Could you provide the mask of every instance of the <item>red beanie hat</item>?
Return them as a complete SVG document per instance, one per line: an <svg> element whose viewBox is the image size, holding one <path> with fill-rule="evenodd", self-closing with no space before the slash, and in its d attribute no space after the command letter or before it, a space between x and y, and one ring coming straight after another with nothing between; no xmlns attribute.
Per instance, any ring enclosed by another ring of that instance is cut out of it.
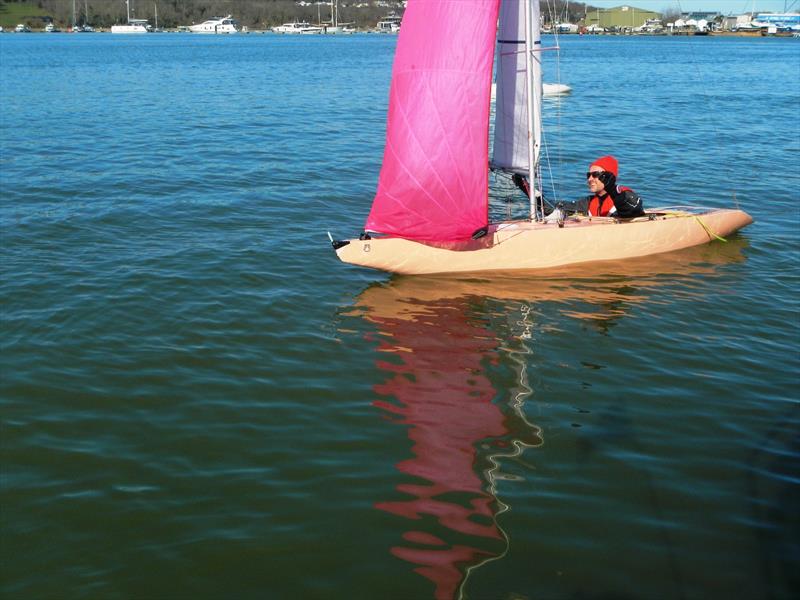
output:
<svg viewBox="0 0 800 600"><path fill-rule="evenodd" d="M614 157L610 155L606 155L596 160L590 165L590 169L594 166L600 167L605 171L613 173L615 177L618 175L618 161Z"/></svg>

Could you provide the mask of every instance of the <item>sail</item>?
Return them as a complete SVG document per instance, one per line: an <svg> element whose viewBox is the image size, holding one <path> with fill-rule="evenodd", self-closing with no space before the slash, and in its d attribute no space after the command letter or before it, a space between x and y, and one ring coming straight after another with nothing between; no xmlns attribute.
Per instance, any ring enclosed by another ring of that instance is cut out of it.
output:
<svg viewBox="0 0 800 600"><path fill-rule="evenodd" d="M491 78L499 0L409 0L403 19L394 62L388 113L385 151L376 194L365 226L366 230L418 240L443 241L466 239L488 222L488 128Z"/></svg>
<svg viewBox="0 0 800 600"><path fill-rule="evenodd" d="M541 135L541 107L542 89L539 2L526 0L504 0L501 8L497 44L495 125L493 146L492 167L528 175L529 156L528 135L529 130L526 63L525 54L526 25L525 4L529 3L532 32L532 83L530 88L533 92L533 119L534 165L538 164Z"/></svg>

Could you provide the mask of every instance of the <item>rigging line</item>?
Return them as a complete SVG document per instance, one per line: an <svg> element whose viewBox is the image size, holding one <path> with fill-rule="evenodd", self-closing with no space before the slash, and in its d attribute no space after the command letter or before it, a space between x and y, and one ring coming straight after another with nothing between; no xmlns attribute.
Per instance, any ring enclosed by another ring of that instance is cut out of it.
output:
<svg viewBox="0 0 800 600"><path fill-rule="evenodd" d="M556 150L559 172L563 172L563 166L562 121L562 109L561 96L557 97L556 118L557 123L556 128ZM559 50L556 54L556 76L557 84L561 85L560 54L560 46Z"/></svg>
<svg viewBox="0 0 800 600"><path fill-rule="evenodd" d="M554 0L548 0L548 6L551 16L551 31L555 41L555 48L559 50L556 53L556 83L561 84L560 71L560 43L558 26L554 26L552 16L555 10L555 4ZM562 130L561 125L561 116L562 116L560 99L559 98L556 116L557 125L556 126L556 157L559 170L562 166L561 137ZM554 200L555 201L557 197L555 187L555 183L552 174L552 170L548 154L548 170L550 174ZM544 133L541 135L544 137Z"/></svg>
<svg viewBox="0 0 800 600"><path fill-rule="evenodd" d="M558 197L555 186L555 182L553 174L552 169L549 152L549 147L547 144L547 140L544 132L542 132L542 144L544 147L544 151L552 192L553 193L551 205L555 208L558 202Z"/></svg>

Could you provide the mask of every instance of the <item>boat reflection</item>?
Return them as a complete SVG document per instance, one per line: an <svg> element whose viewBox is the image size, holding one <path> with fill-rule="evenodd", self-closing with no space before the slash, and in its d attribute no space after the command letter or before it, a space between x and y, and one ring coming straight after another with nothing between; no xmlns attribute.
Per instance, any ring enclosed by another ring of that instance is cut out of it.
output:
<svg viewBox="0 0 800 600"><path fill-rule="evenodd" d="M498 520L508 506L497 497L496 484L515 476L502 472L512 460L521 461L525 450L543 444L543 431L526 419L524 402L533 394L525 371L536 359L531 342L540 332L531 307L540 303L559 303L560 316L607 328L661 287L689 277L701 281L719 273L723 265L742 260L743 242L734 241L633 261L528 276L481 275L473 278L399 277L366 288L355 301L355 313L373 326L381 357L376 366L387 375L385 381L375 386L375 405L407 430L412 443L411 456L395 466L407 479L396 487L402 499L376 502L375 508L408 519L407 529L390 552L415 566L413 570L434 583L436 599L458 598L471 571L506 554L509 541Z"/></svg>

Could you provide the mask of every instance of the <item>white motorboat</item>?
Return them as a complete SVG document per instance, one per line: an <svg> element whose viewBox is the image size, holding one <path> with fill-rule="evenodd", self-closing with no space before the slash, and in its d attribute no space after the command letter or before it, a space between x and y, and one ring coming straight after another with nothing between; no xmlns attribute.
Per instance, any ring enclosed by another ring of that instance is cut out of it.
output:
<svg viewBox="0 0 800 600"><path fill-rule="evenodd" d="M27 25L23 24L18 24L15 28L15 32L18 33L26 33L31 32L31 30Z"/></svg>
<svg viewBox="0 0 800 600"><path fill-rule="evenodd" d="M377 28L378 32L383 33L399 33L401 25L401 17L394 15L388 15L381 20L377 22Z"/></svg>
<svg viewBox="0 0 800 600"><path fill-rule="evenodd" d="M307 22L298 22L296 21L291 23L285 23L279 26L273 27L272 30L274 33L289 34L318 34L322 33L322 27L312 25Z"/></svg>
<svg viewBox="0 0 800 600"><path fill-rule="evenodd" d="M570 93L572 90L571 86L565 84L555 83L542 83L543 96L547 97L552 96L558 96ZM496 83L493 83L491 90L491 98L493 101L496 97Z"/></svg>
<svg viewBox="0 0 800 600"><path fill-rule="evenodd" d="M189 31L193 33L214 34L227 34L238 33L242 30L238 21L232 18L232 14L225 17L214 17L199 24L192 25L188 27Z"/></svg>

